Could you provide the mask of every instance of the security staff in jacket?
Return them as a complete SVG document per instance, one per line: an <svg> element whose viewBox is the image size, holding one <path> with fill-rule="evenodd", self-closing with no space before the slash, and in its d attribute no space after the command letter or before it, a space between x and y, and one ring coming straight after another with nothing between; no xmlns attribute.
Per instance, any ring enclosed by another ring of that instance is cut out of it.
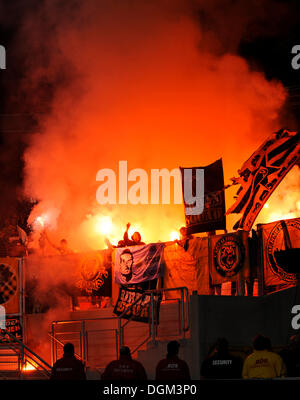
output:
<svg viewBox="0 0 300 400"><path fill-rule="evenodd" d="M235 356L229 352L228 343L227 338L221 337L223 338L218 338L213 350L207 358L203 362L201 368L201 377L204 379L240 379L242 376L243 360L239 357Z"/></svg>
<svg viewBox="0 0 300 400"><path fill-rule="evenodd" d="M179 342L175 341L170 341L167 346L167 357L159 362L156 368L156 381L190 381L190 373L189 368L186 362L178 357L179 348L180 346Z"/></svg>
<svg viewBox="0 0 300 400"><path fill-rule="evenodd" d="M101 377L102 380L115 381L146 381L147 379L146 371L140 362L132 359L129 347L125 346L120 348L120 355L118 360L115 360L109 363L105 369Z"/></svg>
<svg viewBox="0 0 300 400"><path fill-rule="evenodd" d="M58 360L54 364L52 368L50 379L53 380L85 380L86 376L85 372L84 365L81 361L76 358L74 352L74 345L71 343L66 343L64 346L64 350L63 357Z"/></svg>

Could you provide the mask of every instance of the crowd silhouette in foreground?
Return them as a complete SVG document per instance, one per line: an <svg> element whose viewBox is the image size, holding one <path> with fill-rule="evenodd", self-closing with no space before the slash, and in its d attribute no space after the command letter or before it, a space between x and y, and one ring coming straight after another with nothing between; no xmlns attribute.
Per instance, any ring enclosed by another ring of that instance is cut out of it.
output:
<svg viewBox="0 0 300 400"><path fill-rule="evenodd" d="M300 336L292 336L288 345L278 353L272 350L271 342L269 338L259 334L252 341L253 352L244 358L229 352L229 344L226 338L219 338L210 350L208 355L202 363L200 374L202 379L269 379L291 377L300 377ZM110 362L106 367L101 377L102 381L137 381L142 382L147 380L147 374L143 364L132 358L129 347L125 346L120 348L119 358ZM180 342L172 341L167 344L167 356L158 362L155 371L155 381L170 381L183 382L191 380L189 365L179 357ZM64 348L64 353L62 358L56 361L52 368L50 380L81 380L86 379L84 364L79 360L74 351L73 343L65 343Z"/></svg>
<svg viewBox="0 0 300 400"><path fill-rule="evenodd" d="M201 368L201 377L205 379L262 379L283 378L287 376L287 372L285 364L281 356L278 354L272 351L270 339L262 335L257 335L253 340L252 344L253 348L253 352L247 356L243 361L241 357L231 354L228 349L228 341L224 338L219 338L211 353L203 362Z"/></svg>

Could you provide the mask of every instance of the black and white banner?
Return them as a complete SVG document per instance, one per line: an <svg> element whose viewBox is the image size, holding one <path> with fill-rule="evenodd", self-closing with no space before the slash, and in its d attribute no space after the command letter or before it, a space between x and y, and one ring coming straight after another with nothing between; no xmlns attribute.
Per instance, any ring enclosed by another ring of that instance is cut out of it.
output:
<svg viewBox="0 0 300 400"><path fill-rule="evenodd" d="M239 178L232 178L235 184L240 184L235 203L229 208L226 214L233 213L242 213L242 218L235 224L234 229L241 229L250 231L257 216L266 202L278 185L293 166L299 162L300 156L300 133L292 132L282 129L273 134L255 151L238 172L240 176Z"/></svg>
<svg viewBox="0 0 300 400"><path fill-rule="evenodd" d="M113 312L118 316L122 315L123 319L130 319L141 322L149 323L151 316L151 295L146 293L141 290L136 289L132 289L121 287L119 291L119 297ZM153 295L154 305L155 320L159 323L159 313L161 298L160 294Z"/></svg>

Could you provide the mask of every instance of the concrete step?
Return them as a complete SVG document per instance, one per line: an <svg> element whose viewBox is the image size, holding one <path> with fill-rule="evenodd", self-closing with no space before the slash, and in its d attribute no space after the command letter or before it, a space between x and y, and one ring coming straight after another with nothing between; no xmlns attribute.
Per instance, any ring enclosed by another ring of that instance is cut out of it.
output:
<svg viewBox="0 0 300 400"><path fill-rule="evenodd" d="M16 380L20 379L20 375L19 371L15 370L11 370L5 369L7 370L1 370L0 373L0 380Z"/></svg>
<svg viewBox="0 0 300 400"><path fill-rule="evenodd" d="M14 363L18 362L19 356L18 354L6 354L8 355L4 355L0 357L0 368L2 363Z"/></svg>
<svg viewBox="0 0 300 400"><path fill-rule="evenodd" d="M14 353L19 350L20 347L16 346L6 346L6 345L4 346L0 345L0 357L2 354L9 353Z"/></svg>
<svg viewBox="0 0 300 400"><path fill-rule="evenodd" d="M107 308L98 309L86 310L82 310L70 312L70 320L78 320L98 318L110 318L112 317L116 318L116 314L113 314L114 307L105 307ZM178 302L176 300L172 300L170 301L165 301L161 302L160 310L160 314L164 314L164 312L166 312L168 316L168 317L173 314L177 313L179 308Z"/></svg>
<svg viewBox="0 0 300 400"><path fill-rule="evenodd" d="M5 344L0 344L0 372L5 371L14 371L18 370L19 366L19 353L15 352L19 349L17 347L15 351L12 348Z"/></svg>
<svg viewBox="0 0 300 400"><path fill-rule="evenodd" d="M16 370L1 370L0 373L0 381L3 380L21 380L19 379L26 380L47 380L50 378L47 376L42 372L37 370L33 371L23 371L21 375L20 372Z"/></svg>
<svg viewBox="0 0 300 400"><path fill-rule="evenodd" d="M17 371L19 369L19 365L17 361L2 361L4 362L0 362L0 372L2 373L4 371Z"/></svg>
<svg viewBox="0 0 300 400"><path fill-rule="evenodd" d="M60 324L55 326L55 332L80 332L82 328L81 320L85 320L84 324L87 331L94 330L110 329L114 330L118 328L118 320L113 313L113 307L90 311L76 311L70 313L70 321L68 324ZM179 325L180 310L177 302L166 302L161 304L160 313L159 326L161 330L169 328L171 324L177 328ZM131 328L129 329L139 328L140 326L146 324L133 321L130 322ZM71 322L73 320L77 320L77 322ZM122 323L125 324L125 318Z"/></svg>

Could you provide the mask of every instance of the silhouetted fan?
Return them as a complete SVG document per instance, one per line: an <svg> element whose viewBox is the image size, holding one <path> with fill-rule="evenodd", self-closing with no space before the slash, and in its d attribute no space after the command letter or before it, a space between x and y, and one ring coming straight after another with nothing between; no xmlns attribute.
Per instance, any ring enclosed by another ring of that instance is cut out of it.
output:
<svg viewBox="0 0 300 400"><path fill-rule="evenodd" d="M288 231L285 221L281 221L282 226L284 235L285 249L279 250L274 251L274 256L278 266L288 273L300 273L300 248L292 248L290 237Z"/></svg>

